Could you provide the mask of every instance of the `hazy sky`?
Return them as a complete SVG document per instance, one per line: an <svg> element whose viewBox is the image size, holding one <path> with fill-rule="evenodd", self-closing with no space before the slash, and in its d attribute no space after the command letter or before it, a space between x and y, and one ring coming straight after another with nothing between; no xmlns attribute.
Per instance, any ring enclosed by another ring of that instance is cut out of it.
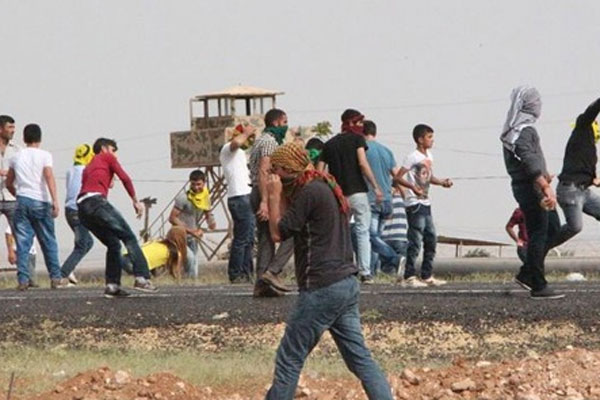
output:
<svg viewBox="0 0 600 400"><path fill-rule="evenodd" d="M337 129L342 109L356 107L378 124L380 140L392 149L399 163L414 146L410 133L415 123L426 122L436 129L434 174L456 179L451 190L433 189L433 214L440 234L507 240L503 227L514 206L508 178L466 180L462 177L506 176L498 138L508 106L508 97L513 87L527 82L539 88L544 104L538 130L551 171L558 173L571 121L600 94L600 2L595 0L575 1L526 0L402 1L197 1L63 0L59 1L3 0L1 23L0 111L16 118L18 142L22 140L22 126L35 121L44 128L43 147L53 152L61 196L64 200L64 176L76 145L105 135L117 139L120 159L134 180L140 198L151 195L159 198L159 209L165 206L190 171L170 169L168 133L189 128L188 98L241 83L286 91L277 104L287 111L291 125L309 125L328 119ZM113 190L110 197L137 230L141 225L133 220L133 210L122 187ZM62 214L57 222L61 251L70 249L72 237ZM578 241L597 242L600 232L597 222L588 219ZM170 183L143 182L147 179L178 180Z"/></svg>

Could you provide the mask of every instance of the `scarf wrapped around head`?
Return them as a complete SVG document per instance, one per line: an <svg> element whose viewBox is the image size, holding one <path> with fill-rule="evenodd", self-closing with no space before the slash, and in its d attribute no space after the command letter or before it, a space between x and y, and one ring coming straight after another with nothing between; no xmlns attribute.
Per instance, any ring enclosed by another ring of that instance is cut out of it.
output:
<svg viewBox="0 0 600 400"><path fill-rule="evenodd" d="M364 120L364 115L360 114L358 114L342 122L341 129L341 133L347 132L351 132L357 134L364 134L364 128L361 126L354 125L358 122ZM352 123L353 125L350 124Z"/></svg>
<svg viewBox="0 0 600 400"><path fill-rule="evenodd" d="M199 210L206 211L210 210L211 206L210 198L210 194L207 187L205 185L201 192L197 193L189 189L187 192L187 199L192 203L195 208Z"/></svg>
<svg viewBox="0 0 600 400"><path fill-rule="evenodd" d="M504 147L513 153L515 150L515 144L521 133L524 128L534 125L541 113L541 106L542 104L540 95L536 88L525 85L513 89L511 96L511 103L500 139Z"/></svg>
<svg viewBox="0 0 600 400"><path fill-rule="evenodd" d="M315 170L311 162L305 149L296 143L287 143L277 148L271 156L271 164L285 169L297 175L290 184L292 189L292 192L315 179L321 179L327 184L333 192L339 204L341 212L347 215L349 212L349 205L334 177L329 174Z"/></svg>
<svg viewBox="0 0 600 400"><path fill-rule="evenodd" d="M89 144L80 144L75 150L73 160L75 165L79 165L86 166L90 163L94 156L94 152L92 148Z"/></svg>

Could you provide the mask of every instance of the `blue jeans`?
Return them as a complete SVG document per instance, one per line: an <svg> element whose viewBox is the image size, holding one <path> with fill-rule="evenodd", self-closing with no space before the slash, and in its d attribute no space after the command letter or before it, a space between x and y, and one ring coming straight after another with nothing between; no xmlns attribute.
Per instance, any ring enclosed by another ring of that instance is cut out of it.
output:
<svg viewBox="0 0 600 400"><path fill-rule="evenodd" d="M600 220L600 196L588 188L590 187L585 187L563 182L559 182L556 193L558 202L562 209L566 220L566 224L562 226L559 234L552 243L552 247L559 245L570 239L581 231L583 227L583 213L593 217L597 220Z"/></svg>
<svg viewBox="0 0 600 400"><path fill-rule="evenodd" d="M369 232L371 220L371 211L366 191L365 193L356 193L346 198L350 206L351 212L354 217L354 223L352 227L352 233L355 235L357 244L354 250L356 251L358 268L361 276L371 276L371 244L369 236Z"/></svg>
<svg viewBox="0 0 600 400"><path fill-rule="evenodd" d="M133 265L133 272L136 277L143 277L150 280L150 275L147 262L138 243L136 236L122 216L104 197L97 195L83 200L79 205L79 217L82 224L88 229L107 247L106 258L106 271L105 276L107 285L109 283L120 285L121 276L121 272L123 268L123 261L121 251L121 241L125 245Z"/></svg>
<svg viewBox="0 0 600 400"><path fill-rule="evenodd" d="M406 207L406 211L408 226L407 236L408 242L406 266L404 278L407 279L416 275L416 271L415 266L417 258L420 252L422 242L424 250L421 271L421 279L427 279L432 276L433 268L433 262L436 251L437 238L430 207L422 204Z"/></svg>
<svg viewBox="0 0 600 400"><path fill-rule="evenodd" d="M74 249L64 262L61 271L62 277L68 277L74 270L77 265L81 260L91 249L94 243L93 239L87 228L81 224L77 210L66 208L65 213L68 224L74 233Z"/></svg>
<svg viewBox="0 0 600 400"><path fill-rule="evenodd" d="M17 205L14 217L15 238L17 247L17 277L19 283L28 283L32 278L28 267L29 261L29 252L32 246L34 235L36 236L41 247L46 265L51 279L55 280L61 278L59 261L58 260L58 250L55 233L54 220L52 216L52 207L50 203L44 202L21 196L17 196Z"/></svg>
<svg viewBox="0 0 600 400"><path fill-rule="evenodd" d="M250 202L250 195L244 195L228 198L228 208L233 220L233 237L228 265L228 275L231 282L240 277L245 277L250 278L253 273L253 266L252 253L254 241L254 235L255 219Z"/></svg>
<svg viewBox="0 0 600 400"><path fill-rule="evenodd" d="M184 270L187 277L192 278L197 278L199 273L198 262L198 253L200 249L198 241L194 236L187 235L187 258L184 264Z"/></svg>
<svg viewBox="0 0 600 400"><path fill-rule="evenodd" d="M329 286L309 291L301 291L296 304L289 318L284 335L277 351L273 383L265 398L271 400L293 400L301 370L308 355L317 344L324 332L328 330L333 338L347 366L360 380L369 399L386 400L393 399L390 387L382 371L374 360L365 344L362 332L358 307L359 295L359 285L355 277L351 276Z"/></svg>
<svg viewBox="0 0 600 400"><path fill-rule="evenodd" d="M400 257L395 250L384 241L381 237L384 225L384 220L392 215L392 206L390 201L384 201L380 204L371 204L371 219L369 232L372 252L371 257L371 272L374 276L375 274L380 260L382 264L390 265L394 265L397 270L400 259Z"/></svg>

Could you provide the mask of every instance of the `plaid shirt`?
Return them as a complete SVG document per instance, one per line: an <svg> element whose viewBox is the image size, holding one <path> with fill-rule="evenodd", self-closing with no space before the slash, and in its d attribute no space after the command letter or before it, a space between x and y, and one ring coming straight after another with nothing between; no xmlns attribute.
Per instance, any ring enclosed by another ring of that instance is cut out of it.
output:
<svg viewBox="0 0 600 400"><path fill-rule="evenodd" d="M258 184L258 177L260 161L263 157L270 157L278 146L278 143L272 135L268 133L263 133L255 142L250 153L249 162L250 175L253 186Z"/></svg>

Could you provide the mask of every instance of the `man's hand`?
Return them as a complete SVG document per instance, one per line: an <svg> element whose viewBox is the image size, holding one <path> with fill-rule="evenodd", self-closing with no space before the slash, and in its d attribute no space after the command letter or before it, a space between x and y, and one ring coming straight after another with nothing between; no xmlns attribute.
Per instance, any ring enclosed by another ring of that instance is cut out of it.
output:
<svg viewBox="0 0 600 400"><path fill-rule="evenodd" d="M600 187L600 178L594 178L593 182L592 183L593 186Z"/></svg>
<svg viewBox="0 0 600 400"><path fill-rule="evenodd" d="M412 191L414 192L417 197L422 196L424 194L424 190L419 186L415 185L412 186Z"/></svg>
<svg viewBox="0 0 600 400"><path fill-rule="evenodd" d="M263 202L261 201L259 208L256 214L260 222L261 221L268 221L269 213L268 205L267 202Z"/></svg>
<svg viewBox="0 0 600 400"><path fill-rule="evenodd" d="M142 217L144 209L144 207L142 203L137 201L134 201L133 204L136 215L136 218L140 219Z"/></svg>
<svg viewBox="0 0 600 400"><path fill-rule="evenodd" d="M379 187L376 187L374 191L376 198L376 204L381 204L383 201L384 197L383 193Z"/></svg>
<svg viewBox="0 0 600 400"><path fill-rule="evenodd" d="M442 185L441 186L445 188L449 188L453 186L453 181L449 178L447 178L442 181Z"/></svg>
<svg viewBox="0 0 600 400"><path fill-rule="evenodd" d="M204 233L205 232L201 229L199 228L194 230L193 230L189 233L193 236L198 239L201 239Z"/></svg>
<svg viewBox="0 0 600 400"><path fill-rule="evenodd" d="M12 248L9 252L8 257L8 261L10 265L15 265L17 261L17 257L16 253Z"/></svg>
<svg viewBox="0 0 600 400"><path fill-rule="evenodd" d="M554 210L556 206L556 197L550 185L549 184L542 188L543 197L540 203L541 207L548 211L550 210Z"/></svg>
<svg viewBox="0 0 600 400"><path fill-rule="evenodd" d="M522 239L518 239L516 243L517 245L517 247L523 247L525 243L524 242Z"/></svg>
<svg viewBox="0 0 600 400"><path fill-rule="evenodd" d="M280 198L282 190L282 185L281 180L279 176L275 174L270 174L267 180L267 188L269 195L272 195Z"/></svg>
<svg viewBox="0 0 600 400"><path fill-rule="evenodd" d="M0 168L0 177L6 177L8 173L8 170L1 170Z"/></svg>
<svg viewBox="0 0 600 400"><path fill-rule="evenodd" d="M53 203L52 206L52 217L55 218L59 216L60 208L58 204L57 203Z"/></svg>

